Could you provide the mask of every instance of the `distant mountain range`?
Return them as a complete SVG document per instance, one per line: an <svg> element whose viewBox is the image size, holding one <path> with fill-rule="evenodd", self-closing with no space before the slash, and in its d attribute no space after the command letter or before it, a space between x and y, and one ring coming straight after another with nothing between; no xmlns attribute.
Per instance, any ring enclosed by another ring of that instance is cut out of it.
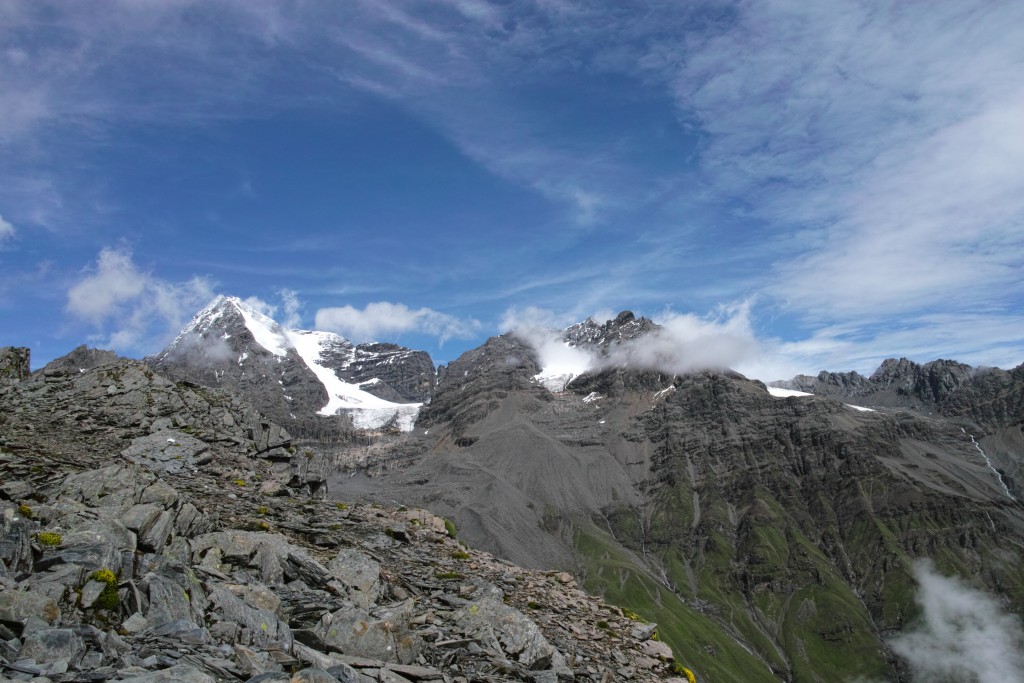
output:
<svg viewBox="0 0 1024 683"><path fill-rule="evenodd" d="M293 441L321 468L314 483L293 458L291 479L337 500L424 507L453 521L468 544L527 567L572 571L586 589L659 624L658 632L705 681L791 681L912 680L912 664L892 638L915 628L924 608L917 600L916 561L927 557L940 573L953 574L996 597L1006 612L1024 614L1024 370L979 369L944 359L921 365L904 359L886 361L872 376L824 372L768 386L722 368L679 374L658 365L672 351L657 324L626 311L607 321L586 320L563 330L499 335L436 370L427 353L381 343L355 345L332 333L288 330L236 298L221 297L202 310L167 349L145 361L154 372L189 388L213 387L243 399L300 438ZM84 353L50 365L71 367L95 356ZM346 438L323 437L335 423L344 426Z"/></svg>

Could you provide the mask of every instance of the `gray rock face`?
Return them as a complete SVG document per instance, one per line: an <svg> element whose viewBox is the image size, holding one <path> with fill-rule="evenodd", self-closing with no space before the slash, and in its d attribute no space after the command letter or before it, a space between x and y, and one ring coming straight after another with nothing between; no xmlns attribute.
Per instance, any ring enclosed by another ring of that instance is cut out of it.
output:
<svg viewBox="0 0 1024 683"><path fill-rule="evenodd" d="M331 575L349 589L349 595L355 605L362 608L367 608L372 604L376 602L381 590L380 579L380 565L375 561L360 551L353 549L341 549L328 566Z"/></svg>
<svg viewBox="0 0 1024 683"><path fill-rule="evenodd" d="M0 400L6 408L0 414L0 442L15 450L32 445L36 450L41 446L85 463L134 462L168 473L193 472L202 467L217 467L216 460L227 449L235 449L277 462L273 477L262 483L276 485L280 494L326 492L322 487L326 462L322 457L308 458L292 446L292 434L257 411L244 397L184 382L172 382L141 362L119 358L107 352L92 352L81 347L70 358L58 359L26 381L10 385L0 385ZM97 491L109 484L104 495L120 496L121 491L115 482L95 482ZM30 495L31 490L10 493L20 498ZM175 523L188 523L181 516Z"/></svg>
<svg viewBox="0 0 1024 683"><path fill-rule="evenodd" d="M831 396L860 396L873 391L873 386L869 379L856 372L850 372L846 373L822 371L815 377L804 375L798 375L791 380L783 382L774 382L773 385L794 390Z"/></svg>
<svg viewBox="0 0 1024 683"><path fill-rule="evenodd" d="M777 386L845 400L863 405L935 411L950 417L961 416L969 418L979 425L998 427L1019 424L1024 418L1024 366L1011 371L976 368L951 360L937 360L921 364L902 358L885 360L871 376L866 378L856 372L838 373L823 371L815 377L800 375L791 380L772 383Z"/></svg>
<svg viewBox="0 0 1024 683"><path fill-rule="evenodd" d="M415 613L412 600L369 612L354 606L343 608L329 615L325 615L316 629L317 634L325 644L334 651L357 657L366 657L386 662L407 664L415 661L422 647L422 640L412 633L411 620Z"/></svg>
<svg viewBox="0 0 1024 683"><path fill-rule="evenodd" d="M627 341L635 339L660 329L653 321L645 317L638 318L630 311L623 311L613 319L600 324L590 318L565 329L562 336L569 345L596 350L603 355L607 355L610 348Z"/></svg>
<svg viewBox="0 0 1024 683"><path fill-rule="evenodd" d="M20 658L33 660L37 663L51 663L61 661L66 663L70 667L75 667L79 662L86 651L85 641L73 630L68 628L56 628L35 631L25 638L19 653Z"/></svg>
<svg viewBox="0 0 1024 683"><path fill-rule="evenodd" d="M189 468L193 469L206 460L203 456L210 450L206 443L177 430L167 430L136 438L121 454L127 461L146 465L150 469L171 472L177 472Z"/></svg>
<svg viewBox="0 0 1024 683"><path fill-rule="evenodd" d="M504 604L501 598L489 595L470 603L456 612L453 618L466 634L487 641L496 642L507 657L520 663L529 670L539 670L550 669L556 651L543 635L537 625L516 609Z"/></svg>
<svg viewBox="0 0 1024 683"><path fill-rule="evenodd" d="M467 352L448 365L439 368L438 385L431 402L421 410L417 425L425 427L442 423L450 425L454 434L459 438L466 427L484 417L497 407L497 403L511 391L535 391L539 397L547 393L531 379L541 371L535 353L526 343L509 334L489 339L483 346Z"/></svg>
<svg viewBox="0 0 1024 683"><path fill-rule="evenodd" d="M360 385L364 390L387 400L397 402L428 402L433 394L435 382L435 368L429 354L423 351L415 351L391 343L365 343L355 347L354 359L338 373L346 380Z"/></svg>
<svg viewBox="0 0 1024 683"><path fill-rule="evenodd" d="M12 384L23 381L30 376L30 349L23 347L0 347L0 384Z"/></svg>
<svg viewBox="0 0 1024 683"><path fill-rule="evenodd" d="M96 349L81 345L66 355L47 364L42 370L43 376L53 376L76 373L107 365L115 364L118 360L117 354L113 351Z"/></svg>

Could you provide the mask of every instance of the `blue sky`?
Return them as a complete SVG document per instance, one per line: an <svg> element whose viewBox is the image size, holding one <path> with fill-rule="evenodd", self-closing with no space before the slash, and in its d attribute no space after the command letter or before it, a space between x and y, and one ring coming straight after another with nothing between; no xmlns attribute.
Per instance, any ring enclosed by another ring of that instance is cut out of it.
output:
<svg viewBox="0 0 1024 683"><path fill-rule="evenodd" d="M726 1L625 3L564 0L476 0L301 2L246 0L124 0L89 3L0 1L0 345L30 345L36 367L84 342L136 357L157 351L217 292L248 298L283 322L424 348L441 363L503 330L605 317L627 308L669 324L690 348L725 348L719 362L767 380L823 369L871 371L885 357L950 358L1011 368L1024 360L1024 4L1018 2Z"/></svg>

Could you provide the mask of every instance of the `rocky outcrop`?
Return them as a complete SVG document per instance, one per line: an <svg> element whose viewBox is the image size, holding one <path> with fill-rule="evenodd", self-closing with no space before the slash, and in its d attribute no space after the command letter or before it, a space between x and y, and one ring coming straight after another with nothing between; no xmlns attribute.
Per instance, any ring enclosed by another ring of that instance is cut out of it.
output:
<svg viewBox="0 0 1024 683"><path fill-rule="evenodd" d="M597 323L591 318L566 328L561 335L569 345L595 350L601 355L607 355L610 348L641 337L661 329L653 321L645 317L636 318L632 311L622 311L615 318L602 323Z"/></svg>
<svg viewBox="0 0 1024 683"><path fill-rule="evenodd" d="M531 573L462 546L449 534L443 521L423 511L265 498L236 485L237 492L225 497L223 476L203 471L156 474L143 465L112 465L53 478L42 488L22 478L28 471L17 457L0 450L0 475L6 483L0 496L0 665L4 680L47 682L101 680L212 682L218 680L399 683L485 680L600 681L623 677L638 681L668 680L675 674L670 650L652 658L654 624L637 629L623 612L581 592L570 575ZM255 476L271 476L265 461ZM240 467L248 456L234 456Z"/></svg>
<svg viewBox="0 0 1024 683"><path fill-rule="evenodd" d="M43 368L43 374L47 376L57 376L71 374L118 362L118 356L114 351L97 349L86 346L80 345L67 354L52 361Z"/></svg>
<svg viewBox="0 0 1024 683"><path fill-rule="evenodd" d="M855 372L839 373L823 371L815 377L800 375L788 381L772 382L776 386L842 399L850 399L857 404L935 411L948 415L968 415L975 418L978 424L993 423L1005 424L1007 420L1021 419L1022 414L1013 410L1019 406L1015 398L1021 394L1020 387L1013 389L1015 371L1008 372L1000 369L981 369L951 360L937 360L922 364L901 358L885 360L871 376L867 378ZM1006 393L1014 394L1010 406L1005 405ZM1001 405L984 407L980 404L996 401Z"/></svg>
<svg viewBox="0 0 1024 683"><path fill-rule="evenodd" d="M431 402L421 410L417 425L425 427L441 423L448 425L456 437L460 437L468 425L483 418L498 405L499 401L513 391L528 391L542 395L546 392L531 379L540 371L534 350L511 334L490 338L484 345L465 353L456 360L438 369L438 384Z"/></svg>
<svg viewBox="0 0 1024 683"><path fill-rule="evenodd" d="M431 357L425 351L416 351L390 343L368 343L356 345L351 362L338 373L347 381L357 384L366 391L385 399L397 402L428 402L433 394L435 382L435 369Z"/></svg>
<svg viewBox="0 0 1024 683"><path fill-rule="evenodd" d="M824 396L843 397L851 397L862 396L873 391L874 387L868 378L856 372L834 372L822 371L816 376L798 375L791 380L771 383L773 386L811 393Z"/></svg>
<svg viewBox="0 0 1024 683"><path fill-rule="evenodd" d="M109 464L110 459L144 465L159 472L192 472L215 461L224 451L230 449L273 462L280 494L323 492L324 457L304 454L292 446L290 433L263 416L244 398L184 382L174 382L154 372L146 363L76 348L72 358L59 358L21 383L0 388L0 445L15 453L37 454L43 452L76 468Z"/></svg>
<svg viewBox="0 0 1024 683"><path fill-rule="evenodd" d="M11 384L23 381L29 377L30 371L30 349L23 347L0 347L0 384Z"/></svg>

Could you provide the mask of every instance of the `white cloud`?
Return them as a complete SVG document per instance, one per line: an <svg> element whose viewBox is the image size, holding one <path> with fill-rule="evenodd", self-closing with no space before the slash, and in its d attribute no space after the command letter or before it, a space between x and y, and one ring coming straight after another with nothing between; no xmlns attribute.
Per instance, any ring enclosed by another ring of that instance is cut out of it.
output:
<svg viewBox="0 0 1024 683"><path fill-rule="evenodd" d="M907 661L913 672L913 681L952 680L973 680L979 683L1000 683L1024 680L1024 632L1019 617L1006 612L994 598L965 584L955 577L945 577L938 573L930 561L919 561L914 568L914 575L919 585L916 601L922 610L921 622L914 629L890 640L889 644L896 653Z"/></svg>
<svg viewBox="0 0 1024 683"><path fill-rule="evenodd" d="M648 339L644 336L633 347L625 346L623 358L629 362L659 368L678 374L696 370L734 368L748 358L758 353L760 345L750 325L751 302L743 302L722 307L711 316L703 318L690 314L668 313L655 319L663 328Z"/></svg>
<svg viewBox="0 0 1024 683"><path fill-rule="evenodd" d="M16 233L14 226L0 215L0 246L6 241L13 238Z"/></svg>
<svg viewBox="0 0 1024 683"><path fill-rule="evenodd" d="M668 311L655 319L661 327L643 336L609 347L606 357L593 350L567 347L551 324L565 318L545 309L509 309L503 318L502 326L529 344L538 353L538 360L547 373L577 375L589 369L613 367L650 368L673 374L682 374L708 369L732 368L760 352L760 345L750 326L750 302L740 302L720 309L705 317Z"/></svg>
<svg viewBox="0 0 1024 683"><path fill-rule="evenodd" d="M453 338L471 338L478 335L482 326L480 322L471 318L459 318L427 308L412 309L402 303L376 302L366 305L361 311L350 305L318 309L315 318L316 329L336 332L356 342L376 340L391 335L413 332L437 337L441 343Z"/></svg>
<svg viewBox="0 0 1024 683"><path fill-rule="evenodd" d="M67 310L73 315L98 326L107 319L119 313L125 304L137 300L145 290L149 277L138 269L133 261L131 252L123 249L106 248L100 252L95 269L68 290Z"/></svg>
<svg viewBox="0 0 1024 683"><path fill-rule="evenodd" d="M213 297L210 281L197 276L183 282L166 281L140 269L134 262L131 252L124 248L105 248L100 252L95 267L90 269L68 290L66 309L69 314L90 324L96 331L91 340L99 345L111 347L122 353L152 353L177 333L194 312Z"/></svg>
<svg viewBox="0 0 1024 683"><path fill-rule="evenodd" d="M292 329L298 329L301 325L301 310L302 306L298 298L298 294L294 290L282 289L279 293L282 301L282 305L284 316L283 320L279 321L285 328Z"/></svg>
<svg viewBox="0 0 1024 683"><path fill-rule="evenodd" d="M275 317L278 309L278 307L256 296L250 296L243 300L245 304L257 312L268 317L273 318Z"/></svg>
<svg viewBox="0 0 1024 683"><path fill-rule="evenodd" d="M967 312L994 302L1010 302L1024 294L1018 255L1024 251L1024 98L1024 32L1024 6L1013 3L966 5L958 2L912 3L863 2L795 3L753 0L739 4L736 22L708 37L695 37L674 88L683 112L697 118L709 139L701 163L714 193L737 199L772 227L773 240L786 242L788 255L774 263L775 280L765 287L792 311L817 324L856 320L863 326L928 307Z"/></svg>

